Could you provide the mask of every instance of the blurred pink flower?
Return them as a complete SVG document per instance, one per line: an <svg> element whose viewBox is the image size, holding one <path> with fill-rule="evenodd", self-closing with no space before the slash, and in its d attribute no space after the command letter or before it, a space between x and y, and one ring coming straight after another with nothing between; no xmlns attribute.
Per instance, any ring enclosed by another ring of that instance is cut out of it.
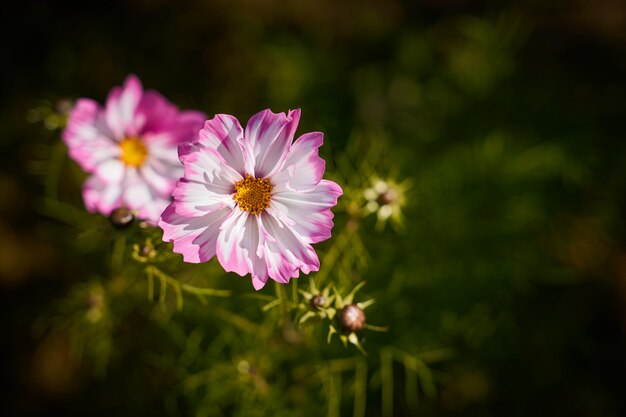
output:
<svg viewBox="0 0 626 417"><path fill-rule="evenodd" d="M306 133L293 142L294 134L300 118L300 110L276 114L267 109L253 116L244 130L234 116L221 114L206 122L196 143L179 146L179 155L184 167L184 174L173 192L174 201L163 213L158 224L164 231L163 240L174 242L174 251L182 254L185 261L195 263L208 261L216 255L224 269L242 275L251 274L254 288L258 290L263 287L269 278L282 283L298 277L300 270L306 274L319 269L319 260L311 244L329 239L333 225L331 209L343 191L335 182L322 179L326 164L318 155L318 148L323 144L323 134L319 132Z"/></svg>
<svg viewBox="0 0 626 417"><path fill-rule="evenodd" d="M103 108L94 100L83 98L79 99L70 114L67 126L62 136L69 149L70 156L87 172L92 174L83 185L83 196L86 208L90 211L108 215L115 209L122 206L137 211L137 216L155 224L161 213L171 201L171 193L177 181L182 175L183 169L177 156L177 145L196 138L206 116L197 111L181 111L157 92L152 90L144 91L140 81L135 75L129 75L122 86L112 89Z"/></svg>

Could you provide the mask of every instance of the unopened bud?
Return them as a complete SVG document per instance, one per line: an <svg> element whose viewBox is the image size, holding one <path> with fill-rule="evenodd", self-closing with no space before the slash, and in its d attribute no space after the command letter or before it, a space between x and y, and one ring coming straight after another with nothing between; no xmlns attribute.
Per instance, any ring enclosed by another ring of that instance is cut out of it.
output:
<svg viewBox="0 0 626 417"><path fill-rule="evenodd" d="M315 309L317 309L325 307L327 301L325 297L321 295L316 295L312 297L310 301L310 305Z"/></svg>
<svg viewBox="0 0 626 417"><path fill-rule="evenodd" d="M399 194L397 189L392 187L390 187L383 193L378 197L378 201L379 205L387 205L392 204L397 202L399 198Z"/></svg>
<svg viewBox="0 0 626 417"><path fill-rule="evenodd" d="M113 226L119 229L127 228L133 222L134 218L132 211L127 208L122 207L114 210L109 217L109 218Z"/></svg>
<svg viewBox="0 0 626 417"><path fill-rule="evenodd" d="M363 329L366 323L366 319L364 311L356 305L352 304L347 306L343 308L340 314L339 319L340 324L343 330L347 332L357 332Z"/></svg>

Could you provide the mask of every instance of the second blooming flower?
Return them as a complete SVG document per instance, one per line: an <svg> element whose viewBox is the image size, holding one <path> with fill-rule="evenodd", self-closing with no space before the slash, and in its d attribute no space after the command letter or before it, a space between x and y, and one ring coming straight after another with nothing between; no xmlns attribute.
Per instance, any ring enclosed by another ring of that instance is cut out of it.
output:
<svg viewBox="0 0 626 417"><path fill-rule="evenodd" d="M177 157L178 144L194 139L206 118L201 112L180 110L157 92L152 90L145 91L137 76L131 75L126 80L123 86L114 88L110 93L103 109L95 100L84 98L78 100L69 117L68 124L63 134L63 138L69 149L70 156L88 173L92 174L83 185L83 197L87 210L108 216L115 209L125 207L136 211L138 216L154 224L170 201L170 195L178 179L182 174L182 167Z"/></svg>

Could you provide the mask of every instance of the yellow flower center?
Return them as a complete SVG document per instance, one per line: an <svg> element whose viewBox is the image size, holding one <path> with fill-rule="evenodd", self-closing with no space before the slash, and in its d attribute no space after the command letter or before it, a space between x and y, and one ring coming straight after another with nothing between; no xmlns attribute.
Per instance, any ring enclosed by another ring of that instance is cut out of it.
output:
<svg viewBox="0 0 626 417"><path fill-rule="evenodd" d="M141 139L137 137L127 137L121 141L119 145L121 150L120 160L127 165L131 166L136 168L141 166L144 162L148 154L148 151L145 145Z"/></svg>
<svg viewBox="0 0 626 417"><path fill-rule="evenodd" d="M272 186L268 180L255 178L247 174L244 179L235 183L235 195L233 196L233 200L238 203L241 210L250 211L251 214L259 214L269 207L269 204L271 197Z"/></svg>

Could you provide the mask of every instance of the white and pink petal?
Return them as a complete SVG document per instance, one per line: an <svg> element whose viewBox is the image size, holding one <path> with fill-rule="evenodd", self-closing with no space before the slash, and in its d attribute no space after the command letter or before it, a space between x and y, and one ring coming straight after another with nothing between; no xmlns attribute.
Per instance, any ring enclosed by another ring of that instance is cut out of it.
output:
<svg viewBox="0 0 626 417"><path fill-rule="evenodd" d="M318 149L323 143L323 134L320 132L312 132L303 135L296 140L289 150L282 169L271 178L276 192L285 191L307 191L312 189L319 183L323 176L325 169L325 161L319 157Z"/></svg>
<svg viewBox="0 0 626 417"><path fill-rule="evenodd" d="M267 109L252 116L246 126L244 140L251 146L254 156L255 163L254 170L254 175L258 178L266 178L271 176L280 169L286 157L289 147L293 141L294 135L300 119L300 109L290 111L286 116L285 113L273 113L271 110Z"/></svg>
<svg viewBox="0 0 626 417"><path fill-rule="evenodd" d="M126 167L123 162L116 158L110 158L103 161L95 167L94 174L102 181L106 183L111 183L116 184L121 182L124 178L126 171Z"/></svg>
<svg viewBox="0 0 626 417"><path fill-rule="evenodd" d="M99 163L105 160L119 155L119 148L115 142L111 139L111 133L106 126L102 118L102 111L100 107L95 101L88 99L78 99L76 104L70 115L66 129L62 132L62 138L68 147L70 156L87 172L92 172Z"/></svg>
<svg viewBox="0 0 626 417"><path fill-rule="evenodd" d="M137 210L150 203L153 198L153 194L150 187L141 177L135 168L127 168L123 181L123 200L126 207Z"/></svg>
<svg viewBox="0 0 626 417"><path fill-rule="evenodd" d="M270 278L278 282L285 283L291 279L299 276L299 270L307 274L311 272L319 270L319 260L314 250L309 244L305 242L290 228L280 224L274 217L267 213L263 213L258 219L263 238L263 255Z"/></svg>
<svg viewBox="0 0 626 417"><path fill-rule="evenodd" d="M120 184L116 183L106 183L95 176L90 176L83 185L82 192L85 205L88 211L93 213L98 212L106 216L108 216L113 210L122 206L122 196L123 190Z"/></svg>
<svg viewBox="0 0 626 417"><path fill-rule="evenodd" d="M227 164L222 157L214 148L206 147L200 145L191 150L182 157L184 161L184 176L187 180L204 183L211 183L225 187L229 187L233 191L235 183L243 178L240 173Z"/></svg>
<svg viewBox="0 0 626 417"><path fill-rule="evenodd" d="M223 268L228 272L234 272L242 276L251 273L254 287L260 289L264 285L268 278L267 270L265 263L261 257L260 244L261 238L257 221L256 216L250 214L246 211L234 210L224 222L221 228L217 241L216 249L218 259Z"/></svg>
<svg viewBox="0 0 626 417"><path fill-rule="evenodd" d="M175 200L173 204L176 211L180 215L193 217L202 216L211 212L217 211L225 207L233 209L235 203L232 197L231 189L222 187L219 184L194 182L184 178L179 181L172 194L172 196Z"/></svg>
<svg viewBox="0 0 626 417"><path fill-rule="evenodd" d="M166 199L158 196L153 195L153 196L149 203L145 204L141 208L137 209L137 217L145 220L149 225L156 226L159 218L165 209L171 202L170 198Z"/></svg>
<svg viewBox="0 0 626 417"><path fill-rule="evenodd" d="M142 121L135 119L135 112L143 96L143 88L140 80L135 75L129 75L126 79L122 87L117 87L111 90L107 99L105 107L105 117L108 127L112 131L115 138L119 140L129 136L138 136Z"/></svg>
<svg viewBox="0 0 626 417"><path fill-rule="evenodd" d="M203 113L196 111L181 111L174 105L157 92L152 90L148 90L143 94L142 98L137 107L135 114L135 126L138 130L138 134L142 136L149 145L156 143L170 147L174 147L181 143L197 139L198 133L207 117Z"/></svg>
<svg viewBox="0 0 626 417"><path fill-rule="evenodd" d="M268 211L273 214L275 211L274 217L290 227L308 243L316 243L330 238L333 225L333 215L330 209L336 205L338 197L342 194L341 188L334 182L327 180L321 180L313 190L306 192L292 192L286 191L274 194ZM283 220L284 216L292 222L288 223Z"/></svg>
<svg viewBox="0 0 626 417"><path fill-rule="evenodd" d="M203 145L214 149L219 153L227 164L243 176L247 173L251 173L254 166L254 162L252 152L244 146L242 146L243 130L239 122L235 117L224 114L217 114L214 118L205 122L204 127L198 134L198 142Z"/></svg>
<svg viewBox="0 0 626 417"><path fill-rule="evenodd" d="M172 242L174 246L174 252L182 254L183 258L186 262L195 263L206 262L215 256L217 240L222 224L231 213L230 209L226 208L197 217L192 217L180 215L175 209L175 202L165 209L160 218L158 224L164 230L163 240Z"/></svg>
<svg viewBox="0 0 626 417"><path fill-rule="evenodd" d="M149 160L138 168L138 172L144 182L149 185L153 192L163 198L169 197L175 186L178 177L171 175L163 175L157 168L162 168L162 164L159 164L159 160ZM182 166L180 171L182 171Z"/></svg>

